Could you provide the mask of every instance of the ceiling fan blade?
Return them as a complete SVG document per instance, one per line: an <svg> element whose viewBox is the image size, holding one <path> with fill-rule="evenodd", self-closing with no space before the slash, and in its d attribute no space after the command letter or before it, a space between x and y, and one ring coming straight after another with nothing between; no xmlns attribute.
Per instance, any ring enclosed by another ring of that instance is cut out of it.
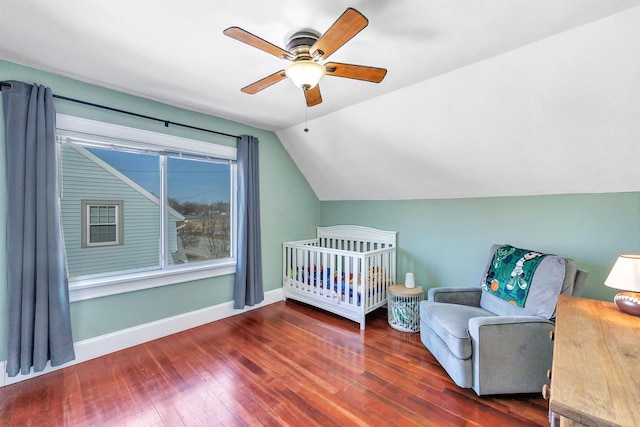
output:
<svg viewBox="0 0 640 427"><path fill-rule="evenodd" d="M383 68L337 63L330 62L325 64L326 75L361 80L370 82L379 83L383 80L387 72L387 70Z"/></svg>
<svg viewBox="0 0 640 427"><path fill-rule="evenodd" d="M253 83L241 89L242 92L249 94L255 94L260 91L278 82L287 78L284 69L277 72Z"/></svg>
<svg viewBox="0 0 640 427"><path fill-rule="evenodd" d="M312 88L308 89L304 91L306 102L308 107L311 107L320 104L322 101L319 85L317 85Z"/></svg>
<svg viewBox="0 0 640 427"><path fill-rule="evenodd" d="M352 8L348 8L334 23L314 44L310 50L311 56L315 59L326 59L368 25L368 21L366 17L356 10Z"/></svg>
<svg viewBox="0 0 640 427"><path fill-rule="evenodd" d="M293 60L294 56L290 53L279 47L238 27L231 27L224 30L223 33L227 36L261 50L282 59Z"/></svg>

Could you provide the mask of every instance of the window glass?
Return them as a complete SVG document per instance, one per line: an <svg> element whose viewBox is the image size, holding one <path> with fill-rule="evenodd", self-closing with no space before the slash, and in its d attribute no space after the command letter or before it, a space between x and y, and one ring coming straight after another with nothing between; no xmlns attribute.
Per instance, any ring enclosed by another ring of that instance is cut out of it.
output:
<svg viewBox="0 0 640 427"><path fill-rule="evenodd" d="M170 229L177 229L177 239L173 240L171 236L168 242L171 255L170 263L181 264L222 259L231 257L230 183L231 166L228 162L224 163L169 157L167 161L167 192L168 198L167 225Z"/></svg>
<svg viewBox="0 0 640 427"><path fill-rule="evenodd" d="M123 271L137 271L160 268L160 201L156 194L160 178L159 159L157 155L133 153L98 148L64 144L60 150L62 179L61 216L69 274L70 278ZM119 224L119 208L122 209L122 224ZM89 217L85 221L80 217L83 211ZM111 200L120 202L109 204Z"/></svg>
<svg viewBox="0 0 640 427"><path fill-rule="evenodd" d="M98 205L88 205L89 215L89 244L96 243L117 243L117 232L116 213L117 205L106 205L102 206Z"/></svg>

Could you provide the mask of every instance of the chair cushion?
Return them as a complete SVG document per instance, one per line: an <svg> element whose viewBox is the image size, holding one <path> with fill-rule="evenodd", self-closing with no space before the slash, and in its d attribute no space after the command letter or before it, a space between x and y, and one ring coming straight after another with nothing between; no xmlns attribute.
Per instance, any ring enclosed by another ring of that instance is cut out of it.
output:
<svg viewBox="0 0 640 427"><path fill-rule="evenodd" d="M496 316L482 308L456 304L445 303L441 303L430 301L422 301L420 304L420 319L432 329L444 342L454 356L460 359L467 359L471 358L472 352L472 345L468 330L469 319L476 317Z"/></svg>
<svg viewBox="0 0 640 427"><path fill-rule="evenodd" d="M494 314L510 316L540 316L551 320L555 315L558 294L572 294L577 269L574 261L553 255L548 255L539 264L531 281L525 307L518 307L486 291L482 292L480 306ZM489 260L483 274L486 275L496 249L502 245L492 245Z"/></svg>

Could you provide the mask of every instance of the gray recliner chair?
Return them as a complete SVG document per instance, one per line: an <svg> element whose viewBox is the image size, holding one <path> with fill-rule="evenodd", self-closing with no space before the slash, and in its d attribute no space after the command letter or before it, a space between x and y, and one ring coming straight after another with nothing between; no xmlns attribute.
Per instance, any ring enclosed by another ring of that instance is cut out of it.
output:
<svg viewBox="0 0 640 427"><path fill-rule="evenodd" d="M539 393L547 380L546 373L552 364L553 344L550 339L550 331L554 330L555 312L558 294L563 294L576 296L580 294L587 276L586 271L578 270L573 260L551 255L543 256L528 281L528 293L522 307L515 305L515 301L506 301L504 295L497 295L492 276L501 262L500 257L493 258L497 249L501 255L510 246L492 245L490 256L482 277L481 286L433 288L428 291L428 299L420 303L420 335L423 343L439 362L457 385L464 388L472 388L478 395L528 393ZM523 264L528 256L522 256L511 274L511 289L517 288Z"/></svg>

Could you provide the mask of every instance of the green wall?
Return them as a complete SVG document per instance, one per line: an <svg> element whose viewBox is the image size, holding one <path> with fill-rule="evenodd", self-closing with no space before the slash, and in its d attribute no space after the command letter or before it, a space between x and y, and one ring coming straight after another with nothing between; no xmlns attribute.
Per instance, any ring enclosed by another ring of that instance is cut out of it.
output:
<svg viewBox="0 0 640 427"><path fill-rule="evenodd" d="M52 88L54 93L233 134L252 134L260 139L260 166L264 281L266 291L281 287L281 242L313 237L316 225L357 224L398 231L398 281L402 282L406 271L415 272L417 283L425 287L478 285L491 243L504 243L557 254L575 259L579 267L590 272L583 297L610 300L616 292L602 284L619 253L640 253L640 193L631 193L395 201L319 201L274 133L233 122L177 108L14 64L0 60L0 80L12 79L43 84ZM81 340L232 300L233 275L220 277L73 303L71 308L74 340ZM176 127L165 128L162 124L57 100L55 109L60 113L228 145L236 144L232 140ZM6 233L0 234L0 360L6 359ZM7 204L6 176L0 173L0 224L5 224ZM0 119L0 164L4 170L5 158L4 123Z"/></svg>
<svg viewBox="0 0 640 427"><path fill-rule="evenodd" d="M348 201L320 202L320 225L357 224L398 231L397 280L402 283L406 271L414 272L417 284L427 288L442 286L464 286L479 285L482 271L488 258L489 247L494 243L507 243L529 249L552 253L575 259L578 267L590 272L582 296L594 299L611 300L617 291L605 287L603 283L618 255L622 253L640 253L640 193L603 194L424 200L396 201Z"/></svg>
<svg viewBox="0 0 640 427"><path fill-rule="evenodd" d="M281 287L281 242L312 237L319 220L319 201L306 181L274 133L218 118L178 108L15 64L0 60L0 80L15 80L46 85L56 94L114 107L193 126L212 129L231 134L250 134L260 139L260 162L263 270L265 291ZM74 340L77 341L233 300L233 275L213 278L72 303L71 311ZM160 123L55 99L56 112L60 113L230 146L235 146L235 140L202 132L176 127L166 128ZM6 269L6 233L2 232L0 238L0 360L6 359L7 328ZM0 224L6 224L7 196L5 169L5 138L3 118L0 114L0 182ZM295 203L291 203L291 194L295 194Z"/></svg>

